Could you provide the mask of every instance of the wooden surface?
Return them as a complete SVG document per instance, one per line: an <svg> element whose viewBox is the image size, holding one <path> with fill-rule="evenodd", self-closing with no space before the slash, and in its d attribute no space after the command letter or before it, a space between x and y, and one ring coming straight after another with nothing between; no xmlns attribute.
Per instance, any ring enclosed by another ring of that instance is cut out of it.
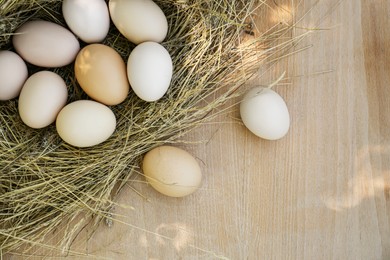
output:
<svg viewBox="0 0 390 260"><path fill-rule="evenodd" d="M199 159L204 173L203 185L197 193L182 199L164 197L142 182L132 186L148 199L138 195L130 188L121 193L118 202L133 207L129 209L114 208L114 213L124 215L121 219L129 225L115 223L111 228L103 224L89 240L85 234L74 248L99 256L114 259L214 259L218 257L232 259L390 259L390 94L390 0L345 0L335 7L337 0L322 0L316 5L314 0L305 0L299 4L297 17L305 10L313 9L299 25L310 28L323 16L321 27L330 30L317 31L298 46L303 47L313 44L311 48L279 63L262 77L247 85L268 84L286 70L288 78L282 82L293 84L274 88L285 98L291 115L292 123L288 135L280 141L264 141L254 136L240 124L237 107L227 116L221 116L212 124L202 127L186 137L187 141L205 141L185 147ZM290 0L278 16L274 13L258 16L258 25L264 22L278 22L279 17L290 17L283 10L289 7Z"/></svg>

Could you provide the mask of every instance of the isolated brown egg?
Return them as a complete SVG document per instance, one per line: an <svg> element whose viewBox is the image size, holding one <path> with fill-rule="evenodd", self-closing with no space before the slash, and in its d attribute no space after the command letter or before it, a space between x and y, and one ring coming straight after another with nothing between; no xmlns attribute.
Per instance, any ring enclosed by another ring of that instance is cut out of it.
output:
<svg viewBox="0 0 390 260"><path fill-rule="evenodd" d="M100 44L91 44L83 48L76 57L75 66L75 72L76 78L81 87L89 97L101 103L108 105L116 105L124 101L128 94L130 88L127 77L126 65L119 54L115 50L108 46Z"/></svg>
<svg viewBox="0 0 390 260"><path fill-rule="evenodd" d="M160 146L148 152L144 157L142 166L144 175L153 188L165 195L173 197L184 197L196 191L201 183L202 175L200 167L195 158L190 154L182 149L171 146Z"/></svg>

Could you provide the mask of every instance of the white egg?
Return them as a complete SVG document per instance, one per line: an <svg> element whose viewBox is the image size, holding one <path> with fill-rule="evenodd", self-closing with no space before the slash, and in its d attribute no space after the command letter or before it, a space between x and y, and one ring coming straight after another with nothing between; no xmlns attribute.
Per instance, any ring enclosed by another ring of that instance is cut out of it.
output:
<svg viewBox="0 0 390 260"><path fill-rule="evenodd" d="M18 107L20 116L23 122L31 128L42 128L47 126L54 122L59 112L66 103L68 94L66 85L64 81L60 76L53 72L47 71L40 71L29 77L23 86L20 94Z"/></svg>
<svg viewBox="0 0 390 260"><path fill-rule="evenodd" d="M167 50L160 44L153 42L146 42L137 46L131 53L128 60L127 69L128 79L133 90L137 96L146 101L155 101L161 98L167 91L171 81L173 68L171 57Z"/></svg>
<svg viewBox="0 0 390 260"><path fill-rule="evenodd" d="M285 102L281 96L269 88L255 87L248 92L244 97L240 105L240 110L241 118L245 126L254 134L262 138L270 140L276 140L285 136L289 130L290 122L290 118L287 106Z"/></svg>
<svg viewBox="0 0 390 260"><path fill-rule="evenodd" d="M127 39L136 44L139 44L146 41L161 42L165 39L168 29L168 23L165 15L158 5L151 0L109 0L109 11L114 24L117 28Z"/></svg>
<svg viewBox="0 0 390 260"><path fill-rule="evenodd" d="M0 100L9 100L14 98L18 96L20 92L22 87L28 76L28 72L27 67L25 63L21 57L15 53L10 51L0 51Z"/></svg>
<svg viewBox="0 0 390 260"><path fill-rule="evenodd" d="M110 24L110 18L108 9L107 5L104 0L64 0L62 6L62 10L64 18L67 24L73 33L77 35L80 39L87 43L91 43L100 42L104 40L108 33Z"/></svg>

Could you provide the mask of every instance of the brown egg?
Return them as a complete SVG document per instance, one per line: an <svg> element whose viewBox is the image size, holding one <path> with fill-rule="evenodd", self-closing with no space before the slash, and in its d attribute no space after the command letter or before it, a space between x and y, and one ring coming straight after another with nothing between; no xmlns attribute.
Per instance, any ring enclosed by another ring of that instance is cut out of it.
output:
<svg viewBox="0 0 390 260"><path fill-rule="evenodd" d="M75 66L75 72L76 78L81 87L89 97L101 103L108 105L116 105L124 101L128 94L130 88L127 77L126 65L119 54L115 50L108 46L100 44L91 44L83 48L76 57Z"/></svg>
<svg viewBox="0 0 390 260"><path fill-rule="evenodd" d="M142 166L144 175L153 188L165 195L173 197L181 197L189 195L197 190L201 183L202 173L199 165L195 158L190 154L182 149L171 146L160 146L148 152L144 157Z"/></svg>

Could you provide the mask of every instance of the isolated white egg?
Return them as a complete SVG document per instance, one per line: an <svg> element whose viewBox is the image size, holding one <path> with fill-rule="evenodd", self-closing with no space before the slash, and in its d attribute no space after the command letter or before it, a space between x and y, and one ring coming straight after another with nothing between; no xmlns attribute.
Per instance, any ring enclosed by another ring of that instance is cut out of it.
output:
<svg viewBox="0 0 390 260"><path fill-rule="evenodd" d="M133 90L137 96L146 101L155 101L161 98L167 91L171 81L173 68L171 57L167 50L160 44L153 42L146 42L137 46L131 53L128 60L127 69L128 79Z"/></svg>
<svg viewBox="0 0 390 260"><path fill-rule="evenodd" d="M290 118L287 106L282 97L274 91L268 88L256 87L248 92L244 97L240 105L240 110L241 118L245 126L254 134L262 138L270 140L276 140L281 138L287 134L290 124Z"/></svg>
<svg viewBox="0 0 390 260"><path fill-rule="evenodd" d="M71 31L76 35L82 40L87 43L94 43L103 41L107 35L109 30L110 22L110 18L108 9L107 5L104 0L64 0L62 6L62 10L64 18Z"/></svg>
<svg viewBox="0 0 390 260"><path fill-rule="evenodd" d="M101 143L107 140L115 130L116 124L116 117L110 108L100 103L89 100L78 100L67 105L62 109L58 115L56 122L56 128L59 135L64 141L71 145L78 147L90 147Z"/></svg>
<svg viewBox="0 0 390 260"><path fill-rule="evenodd" d="M5 100L9 100L14 98L18 96L20 92L22 87L28 76L28 72L27 67L25 63L21 57L15 53L10 51L0 51L0 100L4 101Z"/></svg>
<svg viewBox="0 0 390 260"><path fill-rule="evenodd" d="M40 71L29 77L23 86L19 98L18 108L21 119L27 125L32 128L42 128L47 126L54 122L58 113L66 103L68 94L66 85L64 81L60 76L53 72L47 71Z"/></svg>
<svg viewBox="0 0 390 260"><path fill-rule="evenodd" d="M113 23L117 28L127 39L136 44L139 44L146 41L161 42L165 39L168 29L168 23L165 15L158 5L151 0L109 0L109 10Z"/></svg>

